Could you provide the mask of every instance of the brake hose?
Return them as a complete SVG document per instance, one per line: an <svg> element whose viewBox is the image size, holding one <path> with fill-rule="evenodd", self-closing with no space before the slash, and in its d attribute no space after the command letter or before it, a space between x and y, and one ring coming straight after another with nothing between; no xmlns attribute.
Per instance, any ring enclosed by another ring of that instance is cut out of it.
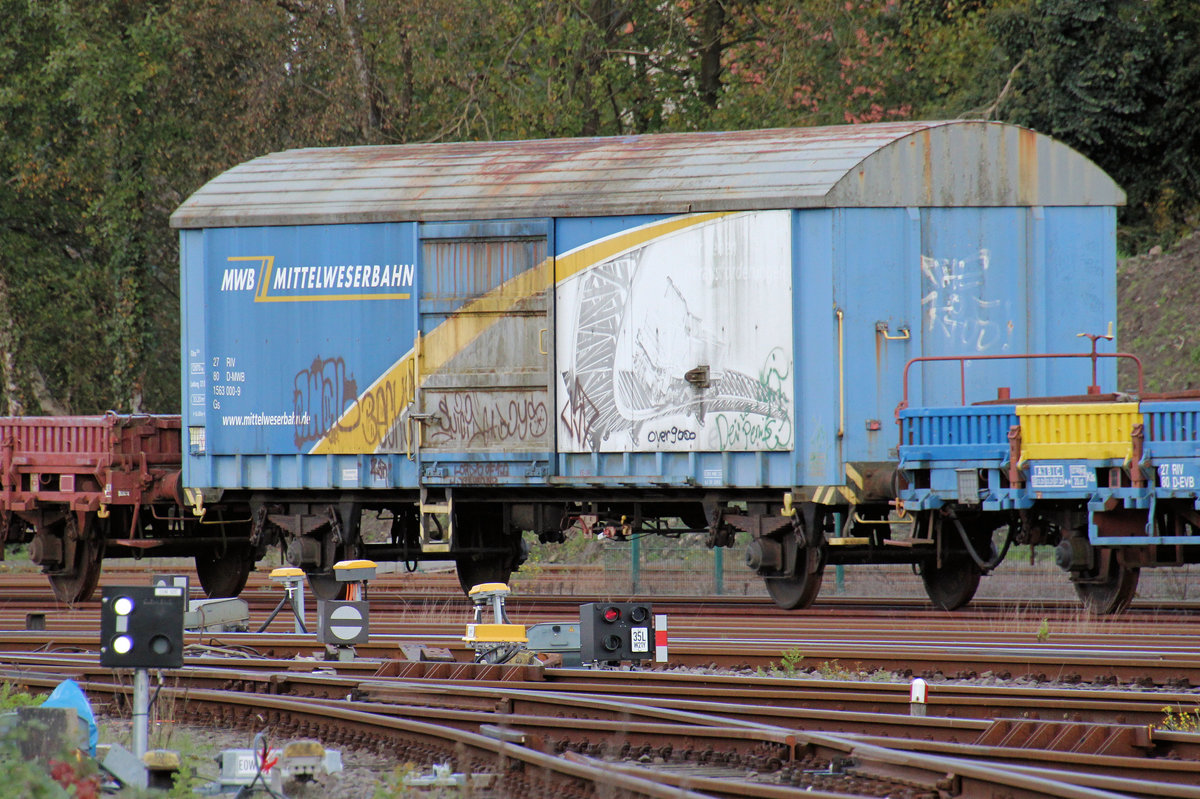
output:
<svg viewBox="0 0 1200 799"><path fill-rule="evenodd" d="M976 551L965 530L960 520L954 516L948 516L956 527L968 553L984 574L988 573L1002 562L1015 537L1014 526L1011 522L1009 523L1007 537L1001 550L994 560L985 562Z"/></svg>

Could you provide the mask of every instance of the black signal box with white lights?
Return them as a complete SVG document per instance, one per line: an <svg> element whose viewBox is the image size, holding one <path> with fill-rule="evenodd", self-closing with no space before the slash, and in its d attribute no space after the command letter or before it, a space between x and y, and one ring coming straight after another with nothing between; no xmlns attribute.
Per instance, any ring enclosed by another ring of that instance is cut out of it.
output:
<svg viewBox="0 0 1200 799"><path fill-rule="evenodd" d="M652 605L643 603L589 603L580 606L580 654L582 663L633 661L653 659L655 652L654 618Z"/></svg>
<svg viewBox="0 0 1200 799"><path fill-rule="evenodd" d="M100 666L112 668L180 668L183 664L183 622L186 597L181 586L107 586L102 589L100 630L101 636Z"/></svg>

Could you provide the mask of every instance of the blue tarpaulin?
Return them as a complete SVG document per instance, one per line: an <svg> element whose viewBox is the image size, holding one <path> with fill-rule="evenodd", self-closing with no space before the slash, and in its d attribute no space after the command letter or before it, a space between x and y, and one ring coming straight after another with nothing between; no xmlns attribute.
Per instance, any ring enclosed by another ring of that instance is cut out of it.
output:
<svg viewBox="0 0 1200 799"><path fill-rule="evenodd" d="M69 679L60 683L43 703L41 707L52 707L71 708L75 709L79 718L87 723L89 732L88 736L89 754L95 756L98 737L98 730L94 715L89 703L83 691L75 681Z"/></svg>

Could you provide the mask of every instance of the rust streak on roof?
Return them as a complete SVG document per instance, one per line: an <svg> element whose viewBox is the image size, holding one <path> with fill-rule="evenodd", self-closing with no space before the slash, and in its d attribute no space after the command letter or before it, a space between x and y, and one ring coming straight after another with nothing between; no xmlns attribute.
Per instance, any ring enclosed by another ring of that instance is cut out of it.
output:
<svg viewBox="0 0 1200 799"><path fill-rule="evenodd" d="M1116 205L1124 203L1124 194L1100 169L1071 149L1036 132L1003 123L972 121L904 122L829 127L495 142L424 143L403 145L300 149L270 154L232 168L199 189L171 217L173 227L189 228L395 221L427 221L827 207L882 207L944 205ZM1051 182L1052 175L1072 178Z"/></svg>

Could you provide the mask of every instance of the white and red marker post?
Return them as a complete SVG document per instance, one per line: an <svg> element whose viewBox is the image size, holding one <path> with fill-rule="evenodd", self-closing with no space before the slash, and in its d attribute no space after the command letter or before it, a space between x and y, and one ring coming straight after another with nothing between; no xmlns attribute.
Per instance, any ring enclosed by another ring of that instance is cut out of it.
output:
<svg viewBox="0 0 1200 799"><path fill-rule="evenodd" d="M665 663L668 659L668 649L667 614L655 614L655 657L654 659L656 663Z"/></svg>

